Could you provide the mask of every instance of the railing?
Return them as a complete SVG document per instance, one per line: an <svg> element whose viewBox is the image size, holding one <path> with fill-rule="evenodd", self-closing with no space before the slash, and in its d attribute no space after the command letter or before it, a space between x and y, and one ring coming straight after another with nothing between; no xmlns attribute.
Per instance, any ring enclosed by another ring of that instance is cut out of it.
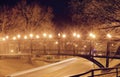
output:
<svg viewBox="0 0 120 77"><path fill-rule="evenodd" d="M98 69L94 69L87 71L87 72L76 75L70 76L71 77L108 77L106 76L111 77L119 77L120 75L119 76L120 68L120 67L116 67L114 68L106 68Z"/></svg>
<svg viewBox="0 0 120 77"><path fill-rule="evenodd" d="M8 54L6 55L13 54L20 54L18 55L26 53L30 54L43 55L41 54L46 55L69 55L82 56L80 55L87 56L98 57L105 58L109 57L110 58L116 58L120 59L120 54L116 55L117 47L118 44L114 44L114 46L112 43L109 45L111 50L110 51L109 55L105 54L107 53L107 48L106 50L107 46L106 41L105 42L101 42L97 41L91 44L90 44L91 42L83 40L84 41L62 41L61 39L60 43L57 43L55 42L59 40L48 41L47 39L45 43L43 40L31 40L33 41L27 40L19 40L20 41L18 44L18 41L14 41L8 40L10 41L1 41L0 44L0 54ZM92 50L95 49L95 51ZM91 45L93 46L90 46Z"/></svg>

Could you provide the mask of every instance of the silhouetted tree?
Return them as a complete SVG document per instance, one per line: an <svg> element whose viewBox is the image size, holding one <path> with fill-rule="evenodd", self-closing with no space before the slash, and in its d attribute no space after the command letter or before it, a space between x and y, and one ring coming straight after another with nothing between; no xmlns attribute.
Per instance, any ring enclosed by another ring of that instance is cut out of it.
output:
<svg viewBox="0 0 120 77"><path fill-rule="evenodd" d="M0 20L0 22L1 32L4 33L9 33L9 34L13 33L11 34L16 33L28 33L32 32L39 33L44 31L45 32L50 32L54 31L54 29L52 21L53 16L52 11L53 10L49 7L45 7L41 6L37 3L33 1L33 3L29 4L28 5L27 0L21 0L21 1L17 3L14 7L10 8L8 7L10 6L4 5L5 6L1 7Z"/></svg>

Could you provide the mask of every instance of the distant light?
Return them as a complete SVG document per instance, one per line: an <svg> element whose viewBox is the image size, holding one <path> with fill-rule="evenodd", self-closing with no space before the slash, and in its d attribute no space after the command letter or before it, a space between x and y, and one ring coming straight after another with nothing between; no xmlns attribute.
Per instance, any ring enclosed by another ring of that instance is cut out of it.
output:
<svg viewBox="0 0 120 77"><path fill-rule="evenodd" d="M48 35L45 33L43 33L43 37L46 37Z"/></svg>
<svg viewBox="0 0 120 77"><path fill-rule="evenodd" d="M75 46L76 47L78 47L77 43Z"/></svg>
<svg viewBox="0 0 120 77"><path fill-rule="evenodd" d="M30 36L31 39L33 36L33 34L28 35Z"/></svg>
<svg viewBox="0 0 120 77"><path fill-rule="evenodd" d="M16 37L13 37L13 40L16 40Z"/></svg>
<svg viewBox="0 0 120 77"><path fill-rule="evenodd" d="M7 39L9 39L9 36L4 37Z"/></svg>
<svg viewBox="0 0 120 77"><path fill-rule="evenodd" d="M80 35L78 33L76 37L79 38L80 38Z"/></svg>
<svg viewBox="0 0 120 77"><path fill-rule="evenodd" d="M93 34L93 38L96 38L95 34L94 36Z"/></svg>
<svg viewBox="0 0 120 77"><path fill-rule="evenodd" d="M50 34L49 37L50 38L54 37Z"/></svg>
<svg viewBox="0 0 120 77"><path fill-rule="evenodd" d="M111 45L114 46L114 44Z"/></svg>
<svg viewBox="0 0 120 77"><path fill-rule="evenodd" d="M98 43L95 44L98 45Z"/></svg>
<svg viewBox="0 0 120 77"><path fill-rule="evenodd" d="M37 40L39 37L40 39L39 35L36 35Z"/></svg>
<svg viewBox="0 0 120 77"><path fill-rule="evenodd" d="M27 39L27 36L25 34L24 39Z"/></svg>
<svg viewBox="0 0 120 77"><path fill-rule="evenodd" d="M59 38L61 34L59 32L58 34Z"/></svg>
<svg viewBox="0 0 120 77"><path fill-rule="evenodd" d="M96 38L95 34L91 33L88 35L92 38Z"/></svg>
<svg viewBox="0 0 120 77"><path fill-rule="evenodd" d="M56 41L55 44L58 44L58 41Z"/></svg>
<svg viewBox="0 0 120 77"><path fill-rule="evenodd" d="M111 34L107 34L107 35L108 38L112 38L112 35Z"/></svg>
<svg viewBox="0 0 120 77"><path fill-rule="evenodd" d="M3 38L1 39L4 41L7 39Z"/></svg>
<svg viewBox="0 0 120 77"><path fill-rule="evenodd" d="M15 50L11 50L9 51L13 53L14 51Z"/></svg>
<svg viewBox="0 0 120 77"><path fill-rule="evenodd" d="M19 38L22 36L19 34L16 36Z"/></svg>
<svg viewBox="0 0 120 77"><path fill-rule="evenodd" d="M84 45L84 49L85 48L88 46Z"/></svg>
<svg viewBox="0 0 120 77"><path fill-rule="evenodd" d="M88 35L91 37L94 35L91 33Z"/></svg>
<svg viewBox="0 0 120 77"><path fill-rule="evenodd" d="M75 33L73 33L74 38L77 34Z"/></svg>
<svg viewBox="0 0 120 77"><path fill-rule="evenodd" d="M64 34L61 36L64 38L66 38L66 35Z"/></svg>

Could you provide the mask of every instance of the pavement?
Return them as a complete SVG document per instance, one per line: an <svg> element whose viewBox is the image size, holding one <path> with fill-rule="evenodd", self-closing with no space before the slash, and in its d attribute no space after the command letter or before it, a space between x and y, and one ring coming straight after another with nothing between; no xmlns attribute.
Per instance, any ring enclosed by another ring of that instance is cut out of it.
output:
<svg viewBox="0 0 120 77"><path fill-rule="evenodd" d="M7 76L14 77L69 77L69 76L82 73L91 69L94 67L93 63L85 59L81 58L71 58L66 60L65 60L55 63L47 65L40 67L34 68L32 69L19 72L9 75Z"/></svg>

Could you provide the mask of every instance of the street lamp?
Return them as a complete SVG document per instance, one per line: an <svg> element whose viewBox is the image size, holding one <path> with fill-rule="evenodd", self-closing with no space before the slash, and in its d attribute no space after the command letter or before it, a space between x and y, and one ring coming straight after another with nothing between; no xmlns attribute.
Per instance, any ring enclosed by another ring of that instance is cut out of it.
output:
<svg viewBox="0 0 120 77"><path fill-rule="evenodd" d="M14 37L13 36L13 40L16 40L18 38Z"/></svg>
<svg viewBox="0 0 120 77"><path fill-rule="evenodd" d="M25 35L24 38L25 39L29 38Z"/></svg>
<svg viewBox="0 0 120 77"><path fill-rule="evenodd" d="M36 35L36 38L39 39L41 37L38 35Z"/></svg>
<svg viewBox="0 0 120 77"><path fill-rule="evenodd" d="M106 36L109 38L107 42L107 48L106 57L107 55L106 60L106 66L108 69L109 65L109 61L110 49L110 43L111 45L110 40L112 37L112 35L108 33Z"/></svg>
<svg viewBox="0 0 120 77"><path fill-rule="evenodd" d="M55 44L58 44L58 41L56 41Z"/></svg>
<svg viewBox="0 0 120 77"><path fill-rule="evenodd" d="M28 35L31 37L29 38L33 38L33 34Z"/></svg>
<svg viewBox="0 0 120 77"><path fill-rule="evenodd" d="M45 33L43 33L43 37L47 37L47 34Z"/></svg>
<svg viewBox="0 0 120 77"><path fill-rule="evenodd" d="M58 33L58 37L56 38L59 40L54 43L57 44L58 52L59 55L60 53L60 46L61 42L60 37L61 39L61 35L62 34ZM62 37L65 37L67 35L62 35Z"/></svg>
<svg viewBox="0 0 120 77"><path fill-rule="evenodd" d="M46 47L45 42L46 44L46 39L43 39L43 45L45 55L46 53ZM43 37L46 38L47 36L47 34L45 33L43 33Z"/></svg>
<svg viewBox="0 0 120 77"><path fill-rule="evenodd" d="M10 37L8 36L4 37L7 39Z"/></svg>
<svg viewBox="0 0 120 77"><path fill-rule="evenodd" d="M107 34L107 35L108 38L112 38L112 35L111 34Z"/></svg>
<svg viewBox="0 0 120 77"><path fill-rule="evenodd" d="M79 38L80 38L80 35L78 33L76 37Z"/></svg>
<svg viewBox="0 0 120 77"><path fill-rule="evenodd" d="M10 50L11 53L15 52L13 51L15 50Z"/></svg>
<svg viewBox="0 0 120 77"><path fill-rule="evenodd" d="M58 34L59 38L61 35L59 32Z"/></svg>
<svg viewBox="0 0 120 77"><path fill-rule="evenodd" d="M92 38L96 38L96 35L92 33L91 33L88 35Z"/></svg>
<svg viewBox="0 0 120 77"><path fill-rule="evenodd" d="M66 50L66 42L65 37L66 39L66 34L64 34L63 33L62 38L64 38L64 41L61 41L65 43L63 44L64 46L63 45L64 49L64 53Z"/></svg>
<svg viewBox="0 0 120 77"><path fill-rule="evenodd" d="M21 37L20 33L19 35L18 33L17 38L20 39Z"/></svg>
<svg viewBox="0 0 120 77"><path fill-rule="evenodd" d="M61 36L64 38L66 38L66 35L64 34Z"/></svg>
<svg viewBox="0 0 120 77"><path fill-rule="evenodd" d="M75 33L73 33L73 35L75 38L77 34Z"/></svg>
<svg viewBox="0 0 120 77"><path fill-rule="evenodd" d="M93 53L92 52L93 48L92 44L92 40L90 38L90 55L91 57ZM89 36L93 39L97 38L96 37L96 35L92 33L90 33Z"/></svg>
<svg viewBox="0 0 120 77"><path fill-rule="evenodd" d="M20 41L21 35L19 34L17 35L18 41L18 50L20 54Z"/></svg>
<svg viewBox="0 0 120 77"><path fill-rule="evenodd" d="M54 37L50 34L49 37L50 38Z"/></svg>
<svg viewBox="0 0 120 77"><path fill-rule="evenodd" d="M1 39L4 41L7 39L3 38Z"/></svg>
<svg viewBox="0 0 120 77"><path fill-rule="evenodd" d="M30 40L30 45L31 51L30 49L31 53L31 56L33 52L32 43L33 34L32 33L30 34L29 35L31 39Z"/></svg>

